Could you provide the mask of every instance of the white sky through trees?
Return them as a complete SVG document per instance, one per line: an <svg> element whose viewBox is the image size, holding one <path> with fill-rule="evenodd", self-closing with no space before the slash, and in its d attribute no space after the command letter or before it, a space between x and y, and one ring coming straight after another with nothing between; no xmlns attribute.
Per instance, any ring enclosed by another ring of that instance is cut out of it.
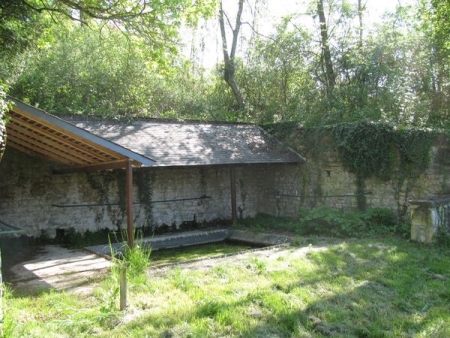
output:
<svg viewBox="0 0 450 338"><path fill-rule="evenodd" d="M259 34L265 35L269 35L274 32L274 26L282 17L296 13L300 16L303 26L315 29L316 24L307 12L308 8L307 3L311 1L303 0L259 0L258 9L259 14L255 22L251 11L255 10L253 7L250 11L248 4L254 5L255 0L248 0L246 4L242 18L243 24L241 28L238 56L242 55L252 34L252 29L250 26L254 27ZM206 68L211 68L222 61L223 56L221 48L222 44L219 29L218 20L214 18L199 25L195 32L189 29L184 32L182 40L183 52L187 57L191 57ZM381 22L384 14L388 12L394 13L397 5L405 6L414 4L417 0L363 0L363 4L367 7L363 17L363 23L366 29L370 30L371 26ZM230 22L234 24L238 0L223 0L224 11L229 15ZM346 0L356 6L358 0ZM229 43L230 45L231 37L231 31L229 31Z"/></svg>

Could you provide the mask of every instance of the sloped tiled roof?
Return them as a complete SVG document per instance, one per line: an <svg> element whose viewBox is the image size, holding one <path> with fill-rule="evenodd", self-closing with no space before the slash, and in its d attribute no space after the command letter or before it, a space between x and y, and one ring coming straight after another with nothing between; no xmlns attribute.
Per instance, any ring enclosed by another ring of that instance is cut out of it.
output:
<svg viewBox="0 0 450 338"><path fill-rule="evenodd" d="M196 122L176 122L156 120L140 120L128 124L97 121L72 121L71 123L92 133L156 161L156 166L166 167L171 166L191 166L214 165L267 163L301 163L305 160L299 155L279 142L257 125L247 124L208 123Z"/></svg>
<svg viewBox="0 0 450 338"><path fill-rule="evenodd" d="M31 156L36 156L74 167L93 168L105 167L124 168L129 159L134 166L150 166L154 164L154 160L131 151L127 148L114 143L67 122L62 119L12 97L7 96L8 100L12 101L13 106L8 112L9 121L6 127L7 145Z"/></svg>

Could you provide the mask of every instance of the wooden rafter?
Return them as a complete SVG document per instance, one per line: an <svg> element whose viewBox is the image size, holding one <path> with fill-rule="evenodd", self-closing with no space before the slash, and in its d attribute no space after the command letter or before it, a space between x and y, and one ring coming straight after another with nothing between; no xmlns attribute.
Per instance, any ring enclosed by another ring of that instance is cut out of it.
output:
<svg viewBox="0 0 450 338"><path fill-rule="evenodd" d="M8 147L10 147L18 150L26 154L34 157L38 157L43 159L46 160L56 161L63 164L71 166L76 165L76 163L74 163L63 158L56 159L55 157L49 157L43 154L22 146L14 140L9 139L11 140L8 140Z"/></svg>
<svg viewBox="0 0 450 338"><path fill-rule="evenodd" d="M16 109L10 112L11 122L8 126L8 132L13 141L20 144L24 147L51 158L57 155L54 159L59 162L61 157L65 158L69 158L71 163L76 164L83 165L108 162L127 159L126 157L115 152L95 144L75 135L72 135L49 123L44 123L28 117L22 110Z"/></svg>
<svg viewBox="0 0 450 338"><path fill-rule="evenodd" d="M105 161L111 160L111 156L104 154L100 154L90 147L86 146L83 147L81 142L74 142L66 138L60 133L59 134L48 132L48 128L30 128L23 120L19 119L15 119L10 123L9 128L25 133L27 133L41 140L52 140L62 146L71 151L77 151L86 156L90 158L96 158L100 155L104 157Z"/></svg>
<svg viewBox="0 0 450 338"><path fill-rule="evenodd" d="M13 98L9 98L15 103L14 108L8 112L10 120L7 126L7 145L29 155L43 158L67 165L69 168L58 170L62 173L85 171L94 171L120 169L126 169L126 194L127 206L126 210L127 218L128 245L132 248L134 239L133 218L133 208L132 201L133 191L132 166L153 165L154 161L148 158L100 137L90 133L69 123Z"/></svg>

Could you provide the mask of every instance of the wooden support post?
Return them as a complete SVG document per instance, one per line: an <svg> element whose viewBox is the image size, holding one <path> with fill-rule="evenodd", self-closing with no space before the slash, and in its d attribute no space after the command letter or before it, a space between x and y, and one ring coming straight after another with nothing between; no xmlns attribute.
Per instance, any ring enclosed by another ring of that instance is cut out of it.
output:
<svg viewBox="0 0 450 338"><path fill-rule="evenodd" d="M122 311L126 309L127 305L127 287L126 272L128 267L128 263L125 263L120 266L120 311Z"/></svg>
<svg viewBox="0 0 450 338"><path fill-rule="evenodd" d="M128 245L131 249L134 245L134 238L133 217L134 219L133 212L133 182L132 163L129 159L126 166L126 203L127 225Z"/></svg>
<svg viewBox="0 0 450 338"><path fill-rule="evenodd" d="M231 203L232 221L233 223L237 222L237 206L236 187L236 176L235 167L231 166L230 169L231 190Z"/></svg>

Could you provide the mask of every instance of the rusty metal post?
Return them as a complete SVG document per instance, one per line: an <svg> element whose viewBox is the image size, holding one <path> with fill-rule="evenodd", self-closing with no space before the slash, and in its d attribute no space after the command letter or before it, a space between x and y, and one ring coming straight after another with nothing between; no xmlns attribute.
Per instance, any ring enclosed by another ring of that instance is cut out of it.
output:
<svg viewBox="0 0 450 338"><path fill-rule="evenodd" d="M231 203L232 221L233 223L237 222L237 206L236 179L236 174L235 167L231 165L230 170L231 190Z"/></svg>
<svg viewBox="0 0 450 338"><path fill-rule="evenodd" d="M128 160L126 166L126 203L127 225L127 239L129 248L132 248L134 245L134 238L133 217L134 219L133 212L133 178L132 165L131 160Z"/></svg>

